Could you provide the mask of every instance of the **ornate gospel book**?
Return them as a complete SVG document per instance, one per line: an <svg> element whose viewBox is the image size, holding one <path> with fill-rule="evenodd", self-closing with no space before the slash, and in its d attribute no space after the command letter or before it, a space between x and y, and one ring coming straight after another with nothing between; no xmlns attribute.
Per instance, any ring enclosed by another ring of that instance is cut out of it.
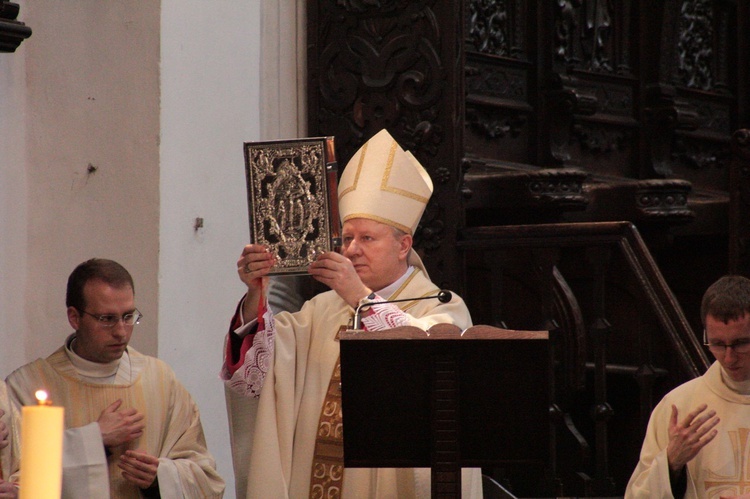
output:
<svg viewBox="0 0 750 499"><path fill-rule="evenodd" d="M244 143L250 234L251 243L266 245L278 259L271 275L305 274L310 263L321 253L338 249L341 245L337 194L338 170L335 154L333 137L319 137L257 142Z"/></svg>

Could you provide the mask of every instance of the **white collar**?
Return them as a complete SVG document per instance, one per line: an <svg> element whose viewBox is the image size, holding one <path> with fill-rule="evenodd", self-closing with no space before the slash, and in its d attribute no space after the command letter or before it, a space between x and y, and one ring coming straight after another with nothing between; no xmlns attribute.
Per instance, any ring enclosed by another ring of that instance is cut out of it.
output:
<svg viewBox="0 0 750 499"><path fill-rule="evenodd" d="M75 353L72 347L73 342L77 340L75 333L68 337L65 343L66 352L73 366L78 374L83 377L90 378L109 378L116 375L120 366L123 357L128 354L126 350L122 358L106 363L99 363L87 360Z"/></svg>
<svg viewBox="0 0 750 499"><path fill-rule="evenodd" d="M732 379L726 372L721 365L721 374L722 380L727 387L731 390L739 394L744 395L750 395L750 380L740 381L736 381Z"/></svg>
<svg viewBox="0 0 750 499"><path fill-rule="evenodd" d="M413 272L416 269L410 265L401 277L389 285L380 290L376 291L377 295L387 300L391 295L397 291Z"/></svg>

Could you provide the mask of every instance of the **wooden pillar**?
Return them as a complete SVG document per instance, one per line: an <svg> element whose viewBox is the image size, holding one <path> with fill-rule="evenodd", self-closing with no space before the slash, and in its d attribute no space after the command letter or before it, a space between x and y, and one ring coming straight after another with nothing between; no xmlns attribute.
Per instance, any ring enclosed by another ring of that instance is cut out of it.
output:
<svg viewBox="0 0 750 499"><path fill-rule="evenodd" d="M592 301L592 320L589 327L589 332L594 350L594 405L592 412L595 428L595 463L594 492L598 494L609 495L616 489L609 473L608 424L614 412L608 401L607 386L607 343L608 337L611 333L611 326L606 317L605 303L606 291L606 283L605 276L611 253L610 249L605 247L597 247L588 249L587 255L592 271L593 278Z"/></svg>

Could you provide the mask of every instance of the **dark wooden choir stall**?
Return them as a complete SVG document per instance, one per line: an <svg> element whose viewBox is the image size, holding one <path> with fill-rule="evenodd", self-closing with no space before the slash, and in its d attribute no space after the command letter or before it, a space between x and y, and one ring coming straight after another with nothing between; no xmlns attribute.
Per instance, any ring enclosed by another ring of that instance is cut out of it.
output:
<svg viewBox="0 0 750 499"><path fill-rule="evenodd" d="M500 463L485 467L485 473L518 497L621 496L637 460L649 413L661 396L673 387L704 372L711 361L700 340L699 300L706 286L725 273L750 273L750 134L748 130L750 3L731 0L541 0L314 0L307 3L308 135L335 136L338 157L342 166L368 138L384 127L421 161L432 177L436 189L414 238L435 284L458 293L467 301L474 323L509 329L549 331L554 375L537 383L551 394L545 423L536 423L545 436L546 463L521 469Z"/></svg>

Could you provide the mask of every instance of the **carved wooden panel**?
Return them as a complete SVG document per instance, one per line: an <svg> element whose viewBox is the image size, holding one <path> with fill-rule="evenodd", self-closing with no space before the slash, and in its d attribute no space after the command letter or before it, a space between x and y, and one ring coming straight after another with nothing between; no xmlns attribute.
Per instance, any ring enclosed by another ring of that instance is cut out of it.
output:
<svg viewBox="0 0 750 499"><path fill-rule="evenodd" d="M469 157L500 159L517 162L528 162L533 148L536 94L534 68L530 55L535 46L528 27L529 16L535 11L531 3L520 0L493 1L489 0L472 0L467 2L466 15L466 42L464 46L466 61L464 77L466 89L465 136L465 155Z"/></svg>
<svg viewBox="0 0 750 499"><path fill-rule="evenodd" d="M637 79L634 73L631 40L633 12L633 2L612 2L595 0L581 2L565 1L556 3L552 13L553 19L552 43L554 47L553 70L550 78L555 84L545 89L550 105L550 114L566 117L550 119L553 157L562 163L584 168L594 174L619 176L633 178L636 172L637 146L639 138L637 124ZM572 100L575 106L566 105L565 100Z"/></svg>
<svg viewBox="0 0 750 499"><path fill-rule="evenodd" d="M455 229L461 222L461 208L456 193L460 178L461 135L455 124L462 121L463 108L460 73L463 65L460 46L463 23L454 21L463 19L463 5L459 2L384 0L323 0L309 3L309 134L334 135L341 164L345 164L364 141L385 127L404 149L411 151L431 175L435 189L416 234L416 247L424 253L423 258L433 280L441 285L454 285L455 273L446 274L443 269L456 269L458 262L454 247Z"/></svg>
<svg viewBox="0 0 750 499"><path fill-rule="evenodd" d="M320 0L309 5L309 134L335 136L343 164L365 140L384 126L424 164L437 188L416 236L418 249L425 254L427 267L440 283L461 283L454 252L448 248L465 222L462 195L470 196L475 176L468 167L469 181L464 185L462 165L495 164L529 174L531 169L572 168L590 174L586 212L577 206L569 217L563 204L558 216L572 220L630 220L680 226L682 231L691 231L685 223L722 230L715 217L726 216L730 135L739 122L737 22L738 3L727 0L666 0L660 3L643 0L561 0L557 2L527 2L523 0L465 0L458 2L387 0ZM677 180L689 182L680 210L663 204L642 208L642 189L669 192ZM648 179L647 188L636 183Z"/></svg>
<svg viewBox="0 0 750 499"><path fill-rule="evenodd" d="M493 60L481 54L468 53L465 73L467 94L465 119L466 133L465 155L489 158L501 158L509 161L528 162L534 108L529 101L530 66L509 61L501 67Z"/></svg>
<svg viewBox="0 0 750 499"><path fill-rule="evenodd" d="M550 319L517 293L500 293L510 283L500 274L531 275L542 267L507 258L507 253L490 256L456 248L471 247L477 229L514 225L521 231L544 224L553 232L566 222L628 221L641 234L661 273L696 331L700 329L697 309L706 286L728 270L748 271L747 130L736 136L733 157L729 139L738 127L748 127L750 100L750 3L736 0L545 0L458 0L454 2L391 0L316 0L309 9L310 134L336 136L340 156L345 162L364 140L384 126L425 165L437 187L416 237L433 279L471 298L471 313L501 324L503 311L514 308L532 319ZM597 428L582 428L585 415L558 411L560 425L575 426L565 418L580 416L581 434L570 433L583 464L587 440L604 446L639 431L660 394L682 379L677 361L656 372L648 372L654 361L675 349L659 339L660 324L645 320L617 337L616 354L624 354L607 368L620 373L637 372L613 417L630 429L593 439L607 423L599 419ZM604 495L622 491L632 466L619 457L588 478L578 472L565 491L585 495ZM576 286L576 273L590 272L589 264L558 267L555 281L570 285L570 298L583 312L596 309L591 293ZM640 313L638 300L610 300L606 316L631 320ZM561 334L571 334L571 320L561 322ZM636 344L649 346L642 352L627 349ZM586 379L579 379L582 392L589 389ZM628 284L637 296L638 279ZM637 459L636 444L626 458ZM550 243L549 253L565 250ZM549 274L538 279L549 284Z"/></svg>
<svg viewBox="0 0 750 499"><path fill-rule="evenodd" d="M630 64L631 56L629 43L632 1L613 2L606 0L562 0L555 3L553 40L556 65L569 69L608 74L630 74Z"/></svg>
<svg viewBox="0 0 750 499"><path fill-rule="evenodd" d="M738 122L736 103L736 66L732 63L736 58L737 43L734 22L737 14L736 3L704 0L671 0L664 3L661 11L656 13L663 27L656 51L658 67L658 79L653 86L653 98L671 101L674 119L662 125L667 133L651 137L664 151L653 164L653 172L658 176L683 178L693 183L695 187L727 192L728 187L729 139Z"/></svg>
<svg viewBox="0 0 750 499"><path fill-rule="evenodd" d="M529 11L528 2L521 0L472 0L467 2L466 27L467 51L473 51L486 55L503 57L520 60L528 60L529 43L527 39L527 32L526 23Z"/></svg>

